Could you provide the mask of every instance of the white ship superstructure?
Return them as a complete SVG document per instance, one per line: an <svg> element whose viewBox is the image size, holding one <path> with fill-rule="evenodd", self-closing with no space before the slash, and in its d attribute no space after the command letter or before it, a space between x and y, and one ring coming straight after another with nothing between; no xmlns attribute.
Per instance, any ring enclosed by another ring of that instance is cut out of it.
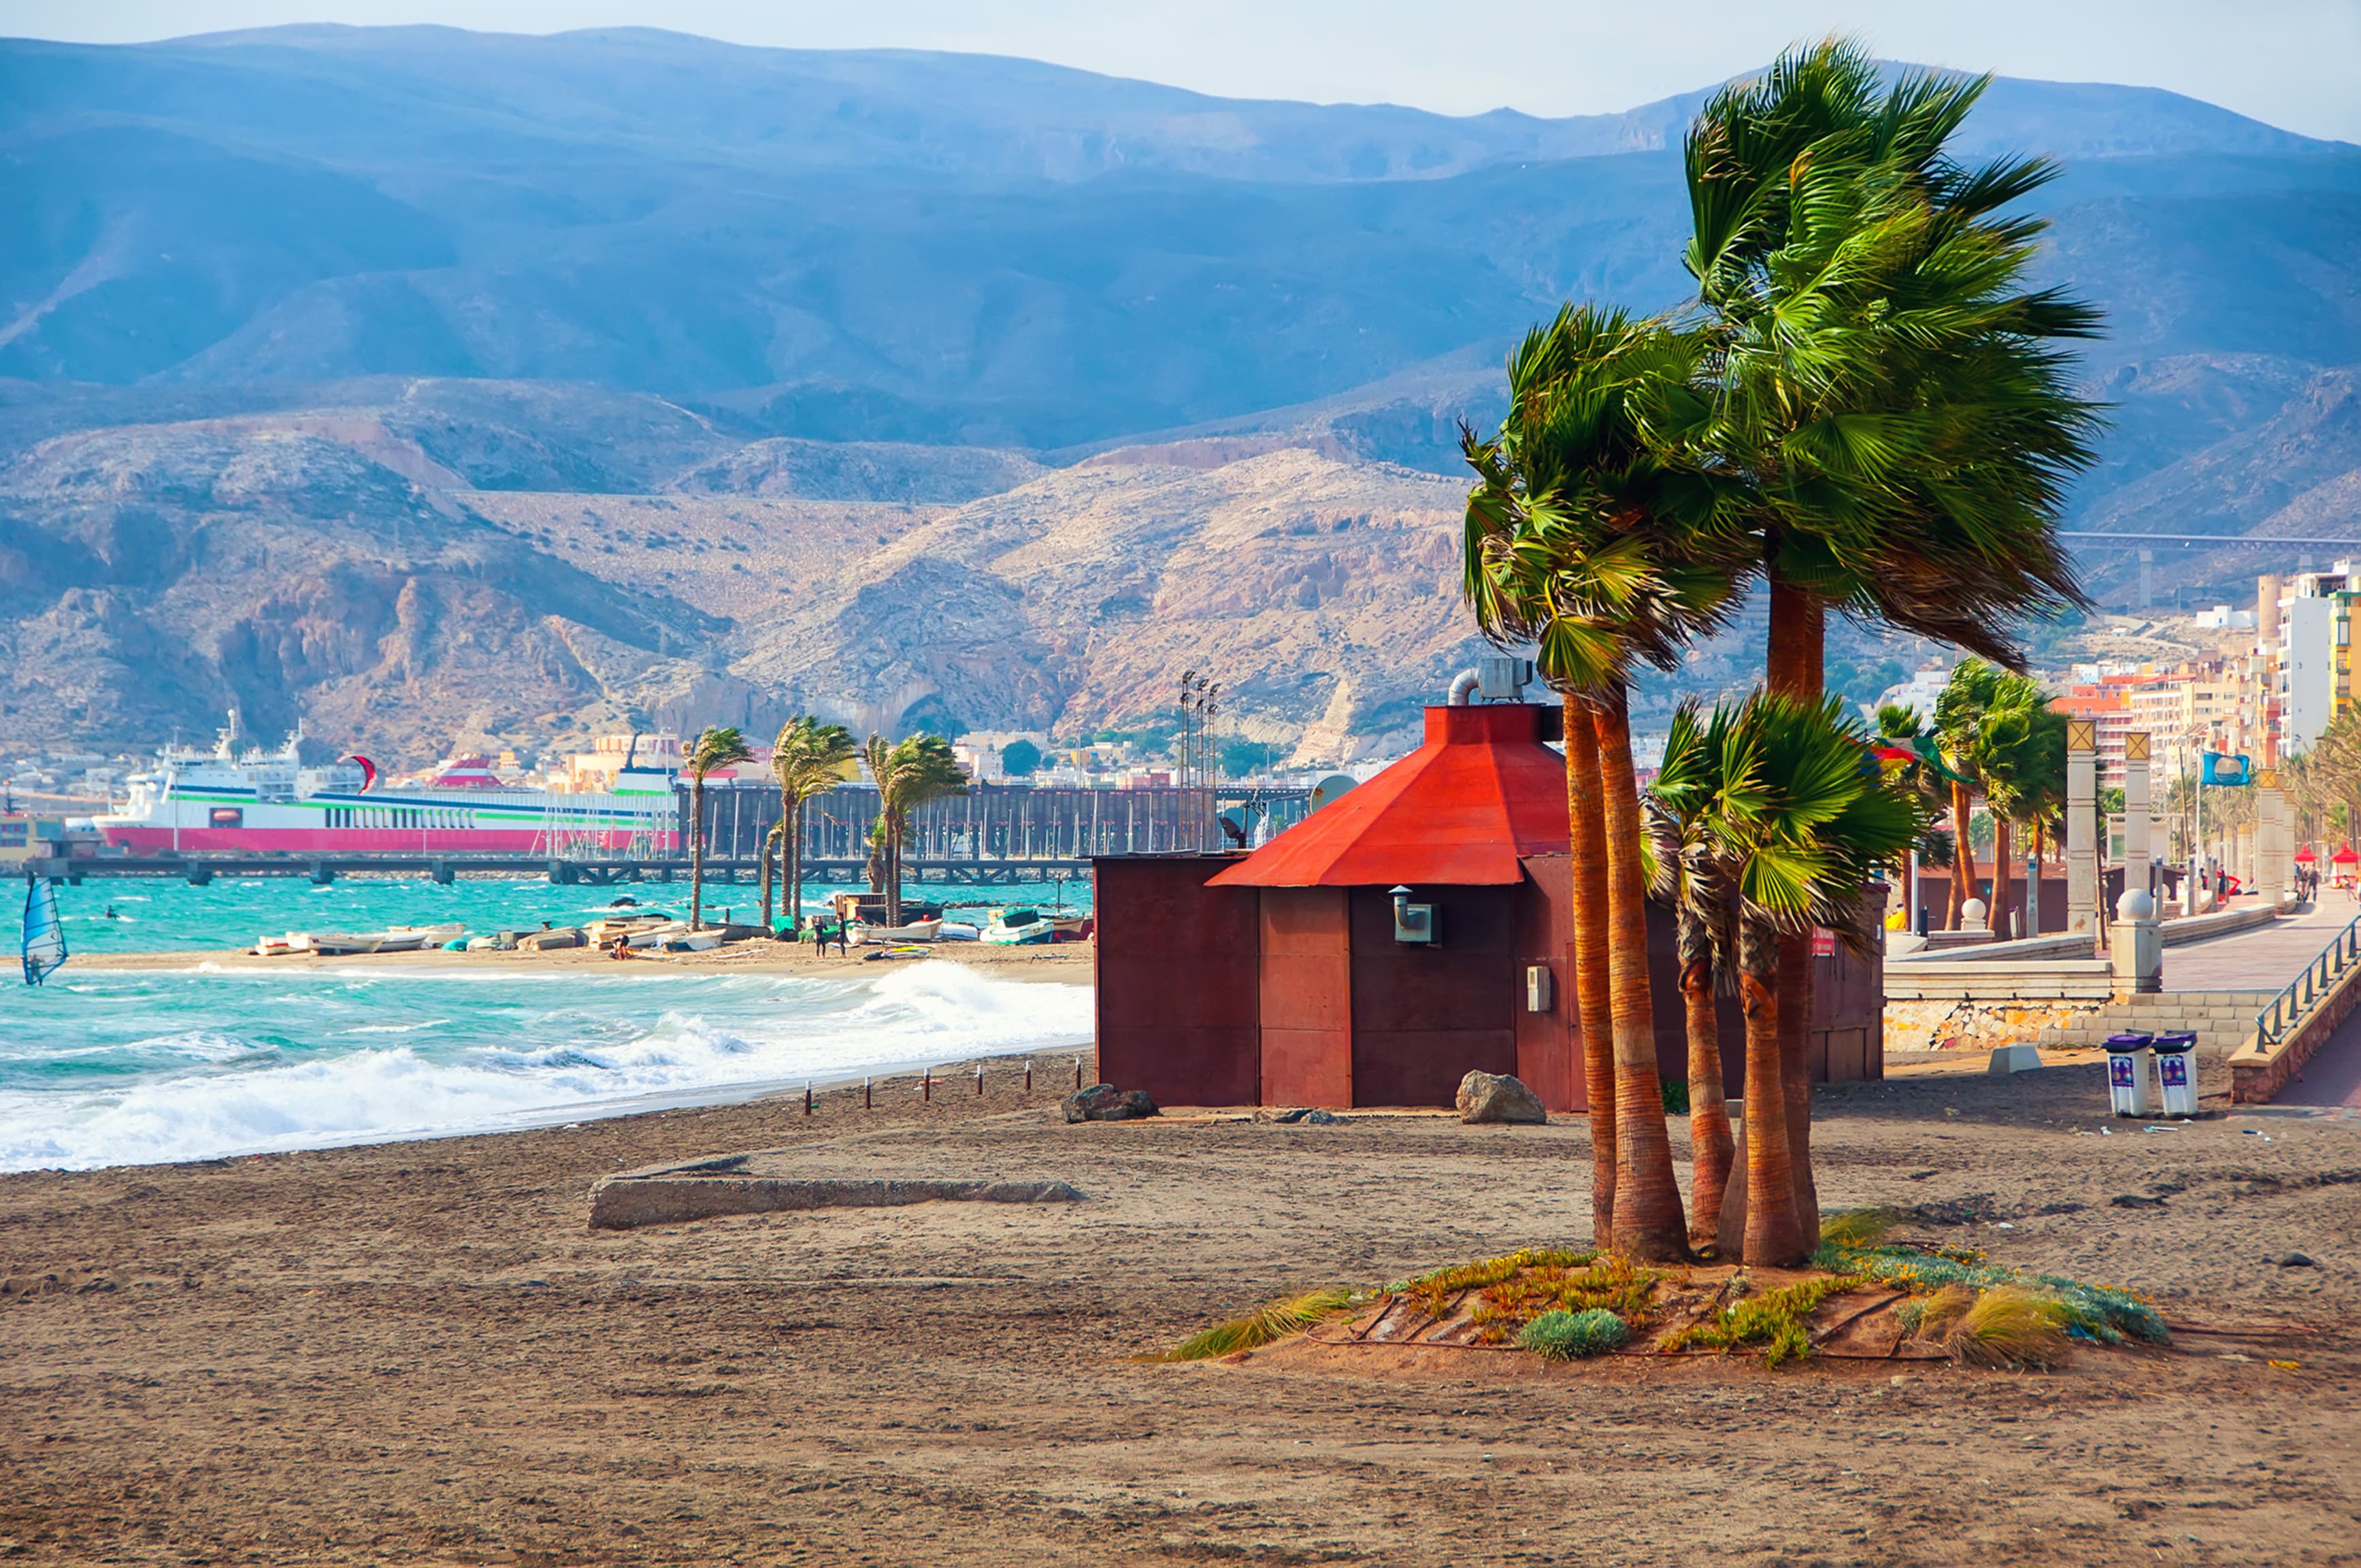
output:
<svg viewBox="0 0 2361 1568"><path fill-rule="evenodd" d="M125 806L94 820L108 843L136 852L489 854L574 858L594 853L644 858L672 852L680 843L672 774L662 768L622 767L610 791L575 795L507 786L474 769L458 786L384 787L366 758L351 757L321 767L300 762L301 725L275 752L239 749L236 714L211 751L167 747L154 771L131 776Z"/></svg>

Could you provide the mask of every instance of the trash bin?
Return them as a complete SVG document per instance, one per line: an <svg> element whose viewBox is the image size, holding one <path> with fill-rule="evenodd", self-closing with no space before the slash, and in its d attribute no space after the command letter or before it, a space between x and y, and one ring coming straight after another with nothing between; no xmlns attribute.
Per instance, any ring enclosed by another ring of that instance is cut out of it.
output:
<svg viewBox="0 0 2361 1568"><path fill-rule="evenodd" d="M2112 1110L2118 1117L2147 1117L2154 1113L2150 1084L2153 1034L2135 1032L2112 1035L2104 1044L2109 1054L2108 1077Z"/></svg>
<svg viewBox="0 0 2361 1568"><path fill-rule="evenodd" d="M2198 1113L2198 1090L2194 1049L2196 1038L2194 1033L2168 1033L2156 1036L2151 1046L2156 1064L2161 1115L2193 1118Z"/></svg>

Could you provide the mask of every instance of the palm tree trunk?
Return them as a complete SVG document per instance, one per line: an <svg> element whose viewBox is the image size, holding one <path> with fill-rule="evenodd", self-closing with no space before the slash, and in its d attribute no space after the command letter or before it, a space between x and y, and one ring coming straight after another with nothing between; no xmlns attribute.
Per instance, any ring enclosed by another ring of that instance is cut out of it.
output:
<svg viewBox="0 0 2361 1568"><path fill-rule="evenodd" d="M1970 835L1972 800L1968 786L1962 783L1953 782L1950 786L1954 835L1950 907L1946 929L1956 931L1961 929L1965 902L1973 895L1973 855L1970 844Z"/></svg>
<svg viewBox="0 0 2361 1568"><path fill-rule="evenodd" d="M801 854L804 840L806 801L799 794L794 803L790 836L785 848L787 878L789 885L787 913L792 926L799 931L803 908L803 864Z"/></svg>
<svg viewBox="0 0 2361 1568"><path fill-rule="evenodd" d="M1818 1210L1810 1145L1812 1091L1808 1045L1814 1007L1813 937L1809 928L1779 936L1777 1022L1786 1112L1787 1157L1793 1179L1797 1223L1810 1247L1817 1243ZM1803 701L1819 702L1825 691L1825 603L1816 596L1773 577L1766 663L1770 689Z"/></svg>
<svg viewBox="0 0 2361 1568"><path fill-rule="evenodd" d="M1988 925L1997 938L2010 935L2004 912L2010 907L2009 885L2011 826L2005 818L1994 812L1994 845L1992 899Z"/></svg>
<svg viewBox="0 0 2361 1568"><path fill-rule="evenodd" d="M1574 976L1587 1109L1593 1156L1592 1199L1595 1245L1602 1250L1612 1246L1617 1167L1614 1062L1607 932L1606 846L1598 745L1589 703L1568 694L1563 702L1570 821Z"/></svg>
<svg viewBox="0 0 2361 1568"><path fill-rule="evenodd" d="M901 870L903 826L899 811L889 812L886 856L887 882L885 895L888 927L899 927L901 924Z"/></svg>
<svg viewBox="0 0 2361 1568"><path fill-rule="evenodd" d="M701 897L704 858L704 780L702 774L692 774L692 807L690 829L691 872L691 931L701 930Z"/></svg>
<svg viewBox="0 0 2361 1568"><path fill-rule="evenodd" d="M1674 1172L1656 1057L1646 916L1647 885L1641 850L1642 825L1631 758L1626 692L1619 687L1594 705L1607 850L1609 951L1617 1132L1617 1191L1613 1223L1614 1252L1637 1261L1675 1261L1688 1256L1682 1202Z"/></svg>
<svg viewBox="0 0 2361 1568"><path fill-rule="evenodd" d="M1688 1078L1693 1179L1688 1226L1693 1245L1713 1244L1732 1163L1734 1146L1722 1070L1711 960L1701 933L1689 929L1699 923L1684 913L1682 987L1688 1048Z"/></svg>
<svg viewBox="0 0 2361 1568"><path fill-rule="evenodd" d="M766 933L773 931L773 862L781 835L775 824L763 838L758 847L760 855L759 872L761 916L762 926Z"/></svg>
<svg viewBox="0 0 2361 1568"><path fill-rule="evenodd" d="M1746 1035L1744 1103L1746 1154L1746 1208L1742 1261L1752 1266L1787 1266L1799 1263L1809 1251L1795 1207L1782 1056L1778 1036L1779 981L1777 933L1765 924L1749 917L1741 926L1740 968Z"/></svg>

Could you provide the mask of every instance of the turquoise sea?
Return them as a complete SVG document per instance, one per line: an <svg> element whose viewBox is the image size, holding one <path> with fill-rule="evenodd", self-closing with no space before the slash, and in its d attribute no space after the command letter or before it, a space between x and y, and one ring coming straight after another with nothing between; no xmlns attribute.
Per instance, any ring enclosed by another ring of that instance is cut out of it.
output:
<svg viewBox="0 0 2361 1568"><path fill-rule="evenodd" d="M275 969L101 971L69 964L42 987L0 986L0 1170L83 1168L494 1130L733 1097L997 1053L1038 1050L1051 1058L1091 1039L1090 988L999 980L951 962L921 962L818 978L659 970L514 973L320 964ZM686 884L589 889L522 880L467 880L445 888L423 880L353 879L318 889L298 880L220 881L204 889L159 881L96 881L59 889L71 949L82 953L226 948L282 929L361 929L457 919L477 929L580 921L620 896L685 912ZM709 910L752 905L752 887L709 888Z"/></svg>

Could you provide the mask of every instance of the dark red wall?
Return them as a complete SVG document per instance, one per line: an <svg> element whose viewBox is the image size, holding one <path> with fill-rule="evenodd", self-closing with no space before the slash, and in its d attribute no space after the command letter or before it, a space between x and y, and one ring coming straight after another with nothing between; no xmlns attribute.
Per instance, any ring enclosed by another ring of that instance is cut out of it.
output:
<svg viewBox="0 0 2361 1568"><path fill-rule="evenodd" d="M1265 889L1259 890L1261 1054L1259 1104L1347 1107L1352 1104L1352 972L1345 890L1334 888Z"/></svg>
<svg viewBox="0 0 2361 1568"><path fill-rule="evenodd" d="M1257 1095L1257 889L1209 889L1203 883L1227 861L1227 857L1105 859L1094 862L1094 910L1100 931L1120 934L1095 943L1098 1077L1123 1089L1143 1089L1160 1104L1254 1104Z"/></svg>
<svg viewBox="0 0 2361 1568"><path fill-rule="evenodd" d="M1391 894L1379 887L1349 890L1351 984L1351 1103L1359 1106L1449 1106L1468 1070L1513 1075L1518 1065L1514 1011L1520 1001L1513 966L1516 905L1525 890L1514 886L1414 888L1414 899L1434 905L1441 941L1433 947L1396 942Z"/></svg>

